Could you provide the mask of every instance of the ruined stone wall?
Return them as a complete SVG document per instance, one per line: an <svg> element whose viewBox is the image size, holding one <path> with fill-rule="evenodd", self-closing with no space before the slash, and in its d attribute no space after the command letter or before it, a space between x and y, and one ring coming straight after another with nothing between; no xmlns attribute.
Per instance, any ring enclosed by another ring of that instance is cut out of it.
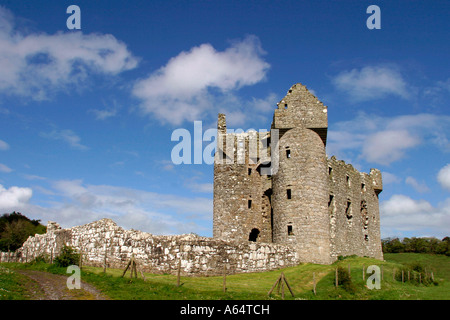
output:
<svg viewBox="0 0 450 320"><path fill-rule="evenodd" d="M259 158L260 139L258 133L227 133L225 115L219 113L218 124L218 133L221 137L218 141L219 149L215 156L214 171L213 226L213 237L219 239L230 239L238 241L272 242L271 219L271 208L269 195L265 192L271 186L267 181L267 176L261 176L257 169ZM254 143L255 153L250 152L250 143ZM223 150L223 155L219 160L219 153Z"/></svg>
<svg viewBox="0 0 450 320"><path fill-rule="evenodd" d="M336 260L339 255L351 255L368 256L382 259L378 194L383 190L380 170L372 169L370 174L360 173L350 165L332 158L327 160L325 151L328 125L327 108L303 84L295 84L289 90L286 96L277 104L271 128L279 131L279 164L278 171L268 178L264 179L257 173L259 164L253 165L246 159L242 164L218 165L215 161L214 176L214 238L247 241L250 229L257 228L262 232L257 241L271 242L291 246L297 251L300 261L329 264ZM236 163L248 153L248 146L239 150L239 142L245 135L227 133L225 115L219 113L218 122L218 137L227 137L218 142L218 149L226 150L227 157Z"/></svg>
<svg viewBox="0 0 450 320"><path fill-rule="evenodd" d="M381 192L381 173L377 170L373 169L370 174L358 172L351 164L347 164L343 161L339 161L335 157L331 157L328 161L328 178L330 187L329 200L330 228L332 248L332 254L334 257L351 255L366 256L382 259L383 258L381 246L380 231L380 221L378 203L378 193Z"/></svg>
<svg viewBox="0 0 450 320"><path fill-rule="evenodd" d="M30 237L16 253L18 260L23 262L30 261L36 257L43 255L56 257L64 244L70 246L83 253L83 265L103 267L104 263L105 251L107 256L107 266L113 268L124 268L133 254L144 271L156 273L176 273L181 260L181 275L223 275L224 265L228 273L259 272L295 265L299 263L295 251L288 247L280 245L261 243L228 241L197 236L192 234L172 236L158 236L135 230L125 230L115 224L112 220L103 219L92 223L67 229L49 228L46 234ZM2 254L2 261L6 261L6 255Z"/></svg>
<svg viewBox="0 0 450 320"><path fill-rule="evenodd" d="M270 211L270 204L268 196L264 195L263 188L263 179L268 179L265 177L261 177L257 171L255 165L239 164L225 165L215 165L214 172L214 195L213 204L214 208L213 221L213 232L214 238L223 239L232 239L238 241L248 241L252 230L257 230L255 241L260 242L272 242Z"/></svg>

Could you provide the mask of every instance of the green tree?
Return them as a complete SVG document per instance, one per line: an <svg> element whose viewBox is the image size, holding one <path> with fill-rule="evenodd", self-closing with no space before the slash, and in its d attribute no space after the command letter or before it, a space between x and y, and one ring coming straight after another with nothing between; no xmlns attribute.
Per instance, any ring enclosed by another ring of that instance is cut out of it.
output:
<svg viewBox="0 0 450 320"><path fill-rule="evenodd" d="M77 253L75 251L72 247L68 246L63 246L59 255L55 258L54 263L56 266L63 267L67 267L71 265L78 265L80 257L81 256Z"/></svg>
<svg viewBox="0 0 450 320"><path fill-rule="evenodd" d="M37 234L41 234L46 232L46 227L40 224L40 220L31 220L25 216L20 213L14 212L10 214L3 214L0 218L0 251L14 251L21 247L28 237Z"/></svg>
<svg viewBox="0 0 450 320"><path fill-rule="evenodd" d="M405 245L397 238L393 238L395 239L386 240L383 244L383 252L388 253L400 253L405 251Z"/></svg>

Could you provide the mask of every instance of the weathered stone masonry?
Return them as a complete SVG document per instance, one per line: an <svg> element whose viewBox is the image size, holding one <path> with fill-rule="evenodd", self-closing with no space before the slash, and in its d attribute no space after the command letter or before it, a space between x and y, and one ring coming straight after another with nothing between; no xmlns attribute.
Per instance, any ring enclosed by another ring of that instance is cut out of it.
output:
<svg viewBox="0 0 450 320"><path fill-rule="evenodd" d="M2 253L1 261L13 260L23 262L32 260L37 257L42 256L49 258L57 256L64 245L70 246L83 254L83 265L103 267L106 249L107 266L111 268L124 268L133 254L144 271L155 273L176 273L181 261L181 274L186 275L216 275L223 274L224 267L228 273L259 272L298 264L296 252L285 246L266 243L244 243L201 237L193 234L170 236L158 236L135 230L126 230L116 225L111 219L103 219L92 223L67 229L61 229L55 222L49 222L46 234L30 237L24 244L10 259L7 253Z"/></svg>
<svg viewBox="0 0 450 320"><path fill-rule="evenodd" d="M83 253L84 265L103 266L106 253L108 267L123 268L133 254L145 271L157 273L176 273L180 261L182 275L212 275L223 274L224 266L228 273L258 272L296 265L301 262L329 264L335 261L338 256L359 255L382 259L378 195L382 190L381 171L372 168L369 173L360 173L351 165L326 155L327 127L327 108L301 84L293 85L275 110L271 128L278 130L278 139L270 133L227 133L225 114L218 114L218 139L214 167L214 187L213 238L200 237L196 235L158 236L134 230L124 230L108 218L88 224L63 230L55 223L50 222L46 234L31 237L12 256L5 253L0 253L0 261L16 260L28 261L41 255L57 257L63 245L68 245ZM253 134L256 134L258 156L253 158L251 151ZM274 163L276 158L277 170L268 175L262 174L263 170ZM274 150L278 150L278 157L274 158Z"/></svg>
<svg viewBox="0 0 450 320"><path fill-rule="evenodd" d="M329 264L336 260L338 256L357 255L382 259L378 195L382 190L381 172L372 168L369 174L359 172L350 165L333 157L327 158L326 147L328 123L327 119L328 109L300 83L290 88L287 94L279 103L275 111L271 128L278 131L278 144L265 148L258 142L257 148L264 152L258 157L251 156L251 133L237 133L227 132L225 115L219 113L218 122L218 154L214 169L214 238L223 239L237 239L244 241L268 242L286 245L296 250L300 261ZM262 167L267 166L265 154L270 152L272 161L277 160L277 170L268 175L261 174ZM266 137L259 136L259 140L276 138L269 133ZM278 159L274 157L274 149L278 148Z"/></svg>

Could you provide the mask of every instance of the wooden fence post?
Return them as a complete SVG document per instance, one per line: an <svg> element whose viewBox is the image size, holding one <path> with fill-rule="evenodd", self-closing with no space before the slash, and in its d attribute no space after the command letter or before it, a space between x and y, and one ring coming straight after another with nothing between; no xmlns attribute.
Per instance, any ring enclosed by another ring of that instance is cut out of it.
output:
<svg viewBox="0 0 450 320"><path fill-rule="evenodd" d="M134 253L133 255L133 267L132 271L134 271L135 278L137 279L138 275L137 274L137 265L136 261L134 257Z"/></svg>
<svg viewBox="0 0 450 320"><path fill-rule="evenodd" d="M107 252L106 243L105 245L105 249L104 260L104 264L103 273L106 273L107 263Z"/></svg>
<svg viewBox="0 0 450 320"><path fill-rule="evenodd" d="M226 291L226 265L224 262L223 273L223 293L227 292Z"/></svg>
<svg viewBox="0 0 450 320"><path fill-rule="evenodd" d="M273 291L274 289L277 285L278 284L279 284L281 278L281 274L279 277L273 285L271 289L269 290L268 295L269 297L270 295Z"/></svg>
<svg viewBox="0 0 450 320"><path fill-rule="evenodd" d="M315 272L313 272L313 290L315 296L316 294L316 285Z"/></svg>
<svg viewBox="0 0 450 320"><path fill-rule="evenodd" d="M284 285L286 284L293 298L294 296L294 294L283 272L281 274L272 287L268 293L268 297L272 293L276 285L277 286L278 284L277 293L281 292L279 291L281 285L281 291L283 301L284 299Z"/></svg>
<svg viewBox="0 0 450 320"><path fill-rule="evenodd" d="M338 287L338 268L336 268L335 271L335 285L337 289Z"/></svg>
<svg viewBox="0 0 450 320"><path fill-rule="evenodd" d="M79 267L81 271L82 268L82 261L83 251L81 247L80 248L80 252L79 263Z"/></svg>
<svg viewBox="0 0 450 320"><path fill-rule="evenodd" d="M177 287L181 286L180 285L180 281L181 265L181 258L179 261L177 273Z"/></svg>

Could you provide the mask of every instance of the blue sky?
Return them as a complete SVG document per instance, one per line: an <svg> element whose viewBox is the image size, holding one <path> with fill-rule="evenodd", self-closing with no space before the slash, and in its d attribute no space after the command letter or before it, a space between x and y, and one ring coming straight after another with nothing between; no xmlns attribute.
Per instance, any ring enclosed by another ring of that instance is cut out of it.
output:
<svg viewBox="0 0 450 320"><path fill-rule="evenodd" d="M299 82L307 86L328 107L329 127L327 153L352 164L363 172L377 167L383 172L384 190L380 195L381 227L382 236L435 236L441 238L450 234L450 125L449 22L450 4L446 1L63 1L0 1L0 213L18 211L35 219L58 221L65 228L108 217L125 227L161 234L195 233L212 237L212 199L213 167L204 163L175 165L171 160L171 150L178 143L171 140L172 131L183 127L193 133L194 121L202 121L203 130L216 126L217 112L226 112L228 129L269 129L276 104L292 85ZM81 8L81 30L68 30L66 8L74 3ZM373 4L381 8L381 29L368 30L366 8Z"/></svg>

